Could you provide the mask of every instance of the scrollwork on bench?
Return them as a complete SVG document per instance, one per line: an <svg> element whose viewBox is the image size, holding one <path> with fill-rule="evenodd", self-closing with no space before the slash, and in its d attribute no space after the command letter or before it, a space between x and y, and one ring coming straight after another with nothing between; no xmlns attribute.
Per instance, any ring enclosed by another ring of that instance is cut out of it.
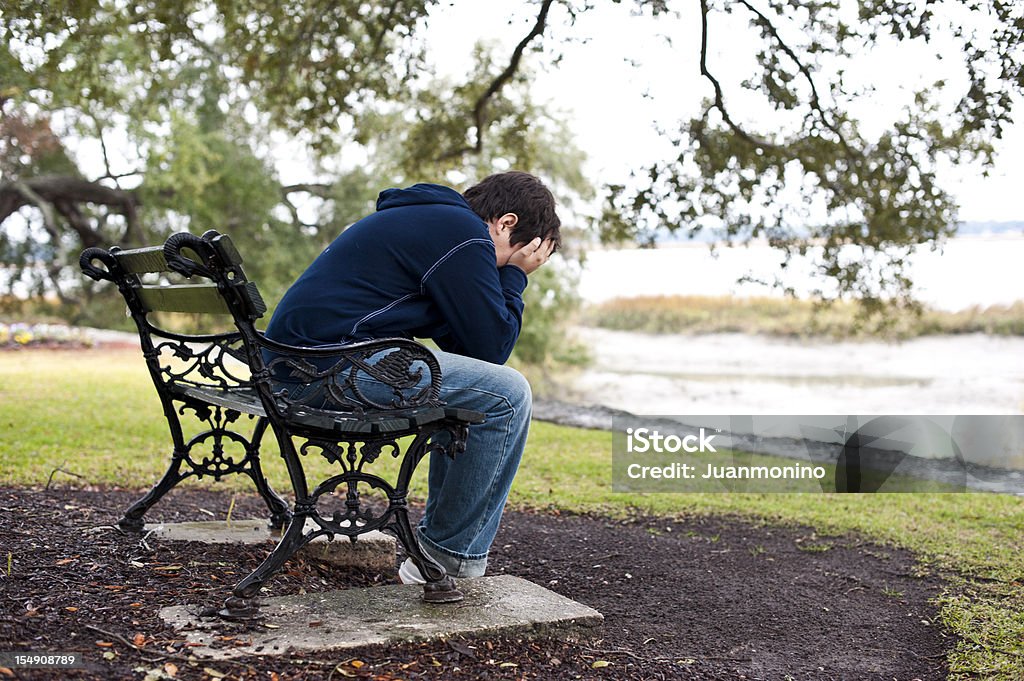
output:
<svg viewBox="0 0 1024 681"><path fill-rule="evenodd" d="M240 334L235 333L207 337L205 343L197 342L193 339L166 337L154 345L154 352L160 363L160 375L170 387L214 387L225 389L252 387L252 381L249 367L245 362L243 341ZM234 369L228 364L233 361ZM239 375L243 370L247 375Z"/></svg>
<svg viewBox="0 0 1024 681"><path fill-rule="evenodd" d="M272 359L266 364L270 375L280 377L273 393L286 411L298 406L313 407L362 415L366 412L440 406L440 391L441 373L436 358L425 348L417 343L396 339L358 343L347 346L336 346L331 354L311 353L307 349L284 346L261 339L259 344L272 352ZM372 398L360 385L361 381L370 381L390 388L391 399L387 402ZM298 398L288 387L289 383L315 387L311 389L306 387ZM430 380L424 381L425 374Z"/></svg>

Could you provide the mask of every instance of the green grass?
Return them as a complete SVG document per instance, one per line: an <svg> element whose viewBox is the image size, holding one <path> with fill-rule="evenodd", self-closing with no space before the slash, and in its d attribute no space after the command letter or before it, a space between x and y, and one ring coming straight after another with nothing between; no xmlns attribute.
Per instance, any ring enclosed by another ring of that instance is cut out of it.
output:
<svg viewBox="0 0 1024 681"><path fill-rule="evenodd" d="M663 334L733 332L788 337L819 336L837 338L885 336L896 339L941 334L984 333L999 335L1024 335L1024 300L1010 305L996 305L984 308L976 307L956 312L923 309L919 315L907 310L888 309L883 317L865 319L860 308L853 302L840 302L830 305L817 305L812 301L776 298L745 298L694 296L651 296L615 299L586 308L581 316L584 324L611 329Z"/></svg>
<svg viewBox="0 0 1024 681"><path fill-rule="evenodd" d="M637 513L665 515L710 514L735 516L763 524L799 524L812 527L819 538L804 550L824 551L831 547L827 537L856 531L876 542L906 547L920 556L920 574L939 573L950 581L939 601L942 624L960 638L949 658L953 679L982 678L1020 680L1024 673L1024 499L992 494L890 494L862 495L788 494L647 494L614 492L611 487L611 433L535 423L511 499L513 507L626 516ZM21 352L0 353L0 485L42 486L58 466L83 477L79 480L57 472L53 482L72 485L91 484L146 488L164 471L170 443L159 405L139 354L133 351ZM286 475L278 457L270 456L263 461L274 485L287 492ZM310 476L327 474L329 466L310 456ZM228 489L249 490L246 480L235 477L220 483ZM415 494L424 495L423 474L419 474Z"/></svg>

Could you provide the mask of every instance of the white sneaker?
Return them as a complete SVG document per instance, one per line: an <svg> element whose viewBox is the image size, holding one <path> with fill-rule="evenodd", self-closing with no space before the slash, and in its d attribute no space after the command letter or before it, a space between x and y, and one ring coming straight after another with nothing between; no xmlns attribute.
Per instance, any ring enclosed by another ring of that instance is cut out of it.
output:
<svg viewBox="0 0 1024 681"><path fill-rule="evenodd" d="M412 558L408 558L399 566L398 575L400 582L407 585L412 584L421 585L426 582L419 569L411 559Z"/></svg>

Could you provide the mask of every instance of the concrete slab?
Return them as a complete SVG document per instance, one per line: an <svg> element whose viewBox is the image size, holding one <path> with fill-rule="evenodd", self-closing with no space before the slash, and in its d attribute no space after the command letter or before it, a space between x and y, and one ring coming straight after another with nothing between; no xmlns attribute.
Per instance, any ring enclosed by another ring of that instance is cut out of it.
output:
<svg viewBox="0 0 1024 681"><path fill-rule="evenodd" d="M504 635L557 637L571 639L592 634L604 617L595 610L520 578L503 575L457 581L466 598L461 602L449 604L426 604L421 599L422 588L414 585L393 585L271 598L264 600L265 620L238 637L247 645L233 646L216 637L236 634L244 626L198 616L199 606L175 606L163 608L159 617L182 633L193 646L189 648L190 653L201 659L226 659L249 655L279 655L289 651L319 651L340 650L370 645L436 639L459 635L486 636Z"/></svg>
<svg viewBox="0 0 1024 681"><path fill-rule="evenodd" d="M339 566L379 570L390 570L394 568L396 556L396 539L391 535L378 531L372 531L358 537L354 544L346 537L336 536L332 542L325 537L319 537L302 548L300 552L309 557ZM193 541L207 543L239 543L254 544L279 541L280 535L270 530L265 520L256 519L230 521L207 521L176 523L161 523L148 527L153 538L171 541Z"/></svg>

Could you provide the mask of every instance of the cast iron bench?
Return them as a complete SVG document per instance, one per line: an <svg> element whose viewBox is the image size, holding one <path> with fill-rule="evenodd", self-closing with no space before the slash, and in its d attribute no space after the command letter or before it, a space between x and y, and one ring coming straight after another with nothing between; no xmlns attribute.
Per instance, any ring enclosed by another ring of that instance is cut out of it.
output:
<svg viewBox="0 0 1024 681"><path fill-rule="evenodd" d="M446 407L438 398L442 377L436 358L426 347L410 339L391 338L320 347L297 347L275 343L254 326L267 309L254 283L245 278L241 257L228 236L210 230L200 237L187 233L174 234L163 245L129 250L90 248L81 253L80 264L86 276L116 284L138 329L142 350L169 426L173 447L169 468L151 490L128 509L118 524L124 531L143 531L145 512L178 483L191 476L220 478L242 472L250 477L269 510L271 526L283 530L279 544L260 566L235 586L219 615L228 619L259 618L259 589L304 545L320 536L344 535L353 540L371 530L392 531L426 578L423 599L429 602L453 602L463 597L443 568L422 551L409 520L407 502L409 484L418 462L433 451L452 457L464 451L469 425L484 421L482 413ZM260 468L260 446L268 428L272 431L287 468L295 498L292 509L271 487ZM192 313L231 321L235 330L224 333L179 333L161 327L153 312ZM311 488L303 464L303 456L316 453L341 470ZM394 486L368 469L383 454L402 459ZM387 495L387 508L382 512L360 500L360 491ZM316 385L293 398L288 386ZM343 508L320 510L343 495ZM377 389L372 399L365 394L368 379ZM378 393L382 384L391 396L384 401ZM183 285L180 276L203 281ZM199 431L186 436L186 423Z"/></svg>

